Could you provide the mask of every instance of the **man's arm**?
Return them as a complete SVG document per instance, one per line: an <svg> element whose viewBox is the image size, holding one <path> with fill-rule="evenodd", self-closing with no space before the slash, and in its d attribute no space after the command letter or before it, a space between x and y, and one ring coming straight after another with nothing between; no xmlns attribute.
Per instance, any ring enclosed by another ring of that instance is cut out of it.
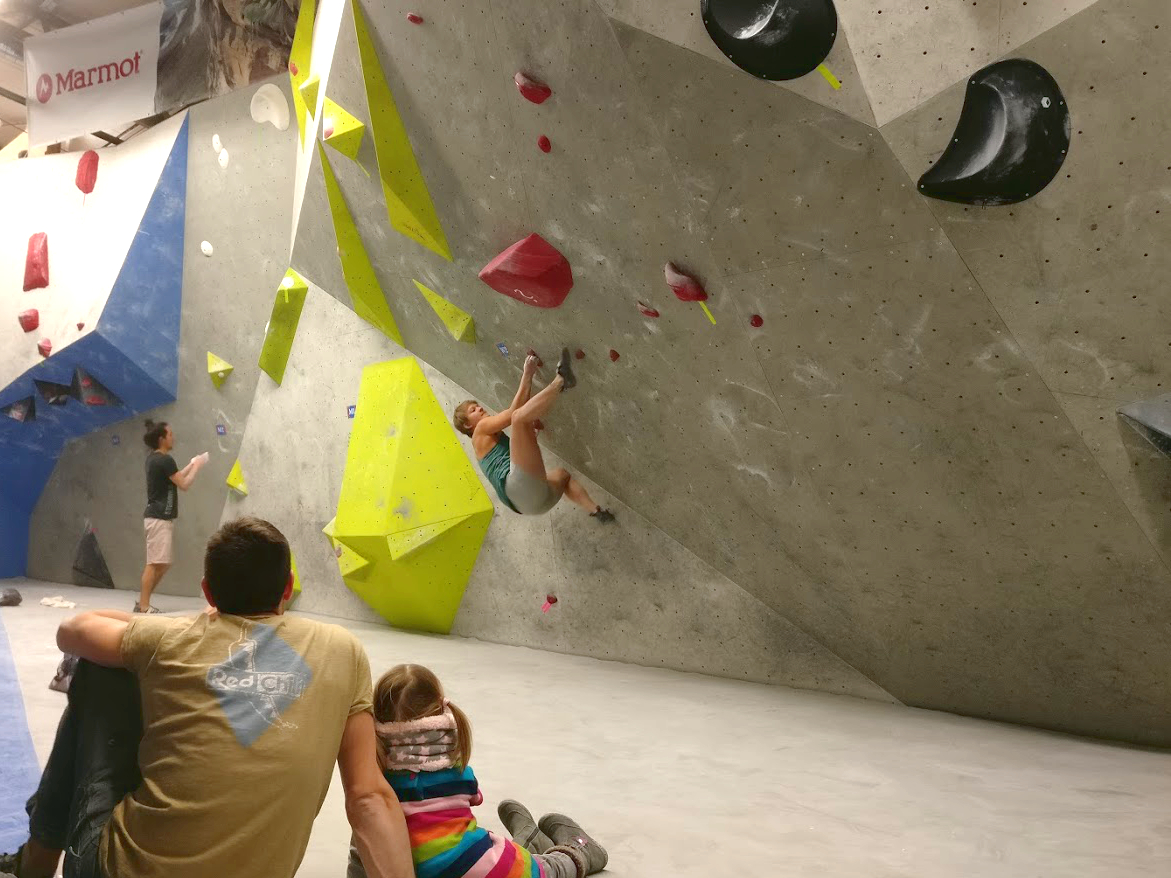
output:
<svg viewBox="0 0 1171 878"><path fill-rule="evenodd" d="M125 668L125 663L122 656L122 643L130 618L129 614L114 610L83 613L65 620L57 630L57 646L63 653L75 655L99 665L112 668Z"/></svg>
<svg viewBox="0 0 1171 878"><path fill-rule="evenodd" d="M383 776L377 760L377 744L372 713L363 711L352 716L347 720L338 756L338 762L344 790L347 816L353 832L353 839L369 878L413 878L414 874L410 843L401 807L396 796Z"/></svg>
<svg viewBox="0 0 1171 878"><path fill-rule="evenodd" d="M193 483L197 474L203 465L207 462L208 456L207 452L195 457L189 462L187 466L170 476L170 479L180 490L187 491Z"/></svg>
<svg viewBox="0 0 1171 878"><path fill-rule="evenodd" d="M511 426L513 414L530 398L533 378L537 368L537 358L530 355L526 359L522 373L522 377L515 396L510 406L499 414L483 418L477 426L475 432L481 434L496 435Z"/></svg>

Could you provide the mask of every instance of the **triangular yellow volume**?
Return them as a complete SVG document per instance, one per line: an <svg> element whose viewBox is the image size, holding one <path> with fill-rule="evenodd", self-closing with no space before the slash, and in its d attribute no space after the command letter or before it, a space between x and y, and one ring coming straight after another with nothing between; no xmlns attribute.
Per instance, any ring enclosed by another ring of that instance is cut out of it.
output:
<svg viewBox="0 0 1171 878"><path fill-rule="evenodd" d="M302 0L289 56L289 67L294 107L298 124L300 140L303 147L305 135L306 105L300 90L301 85L309 78L316 7L316 0Z"/></svg>
<svg viewBox="0 0 1171 878"><path fill-rule="evenodd" d="M248 496L248 491L247 486L243 475L240 460L236 459L226 480L226 484L234 491L241 496Z"/></svg>
<svg viewBox="0 0 1171 878"><path fill-rule="evenodd" d="M306 79L299 87L302 98L305 104L305 108L308 115L311 117L316 110L320 86L320 77L314 73Z"/></svg>
<svg viewBox="0 0 1171 878"><path fill-rule="evenodd" d="M289 602L290 607L301 596L302 588L296 561L295 557L290 549L290 555L291 571L293 579L293 593Z"/></svg>
<svg viewBox="0 0 1171 878"><path fill-rule="evenodd" d="M374 269L323 147L318 143L318 152L322 166L343 273L356 313L400 345L404 342L376 276Z"/></svg>
<svg viewBox="0 0 1171 878"><path fill-rule="evenodd" d="M356 161L365 132L365 124L327 97L324 101L322 116L322 135L324 143L352 160Z"/></svg>
<svg viewBox="0 0 1171 878"><path fill-rule="evenodd" d="M207 352L207 362L208 372L214 385L218 388L222 387L223 383L234 368L231 364L211 352Z"/></svg>
<svg viewBox="0 0 1171 878"><path fill-rule="evenodd" d="M280 385L285 372L308 290L308 283L294 269L289 269L278 288L271 313L258 363L261 369Z"/></svg>
<svg viewBox="0 0 1171 878"><path fill-rule="evenodd" d="M390 222L395 229L450 261L452 256L435 208L386 79L366 22L358 3L351 3L356 32L379 171Z"/></svg>
<svg viewBox="0 0 1171 878"><path fill-rule="evenodd" d="M456 306L420 282L415 279L414 284L423 295L454 338L458 341L474 344L476 340L474 320L471 315Z"/></svg>
<svg viewBox="0 0 1171 878"><path fill-rule="evenodd" d="M432 542L442 534L461 524L468 519L470 515L462 515L445 521L418 527L388 535L387 544L391 560L398 561L415 551Z"/></svg>
<svg viewBox="0 0 1171 878"><path fill-rule="evenodd" d="M366 572L371 565L371 561L344 544L338 542L337 551L337 560L340 573L344 579L352 577L359 577Z"/></svg>

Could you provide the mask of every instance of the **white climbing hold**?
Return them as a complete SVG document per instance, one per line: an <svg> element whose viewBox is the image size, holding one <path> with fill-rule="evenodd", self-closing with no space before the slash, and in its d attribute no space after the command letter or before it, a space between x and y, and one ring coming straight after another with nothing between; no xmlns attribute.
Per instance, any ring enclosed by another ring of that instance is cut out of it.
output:
<svg viewBox="0 0 1171 878"><path fill-rule="evenodd" d="M222 168L226 168L229 163L229 155L227 149L221 149L218 158L219 164Z"/></svg>
<svg viewBox="0 0 1171 878"><path fill-rule="evenodd" d="M223 148L222 142L218 134L218 133L212 135L212 148L214 152L218 154Z"/></svg>
<svg viewBox="0 0 1171 878"><path fill-rule="evenodd" d="M205 240L206 241L202 241L200 247L203 255L210 257L213 253L214 249L211 243Z"/></svg>
<svg viewBox="0 0 1171 878"><path fill-rule="evenodd" d="M269 123L279 130L284 131L290 126L290 113L287 99L282 91L273 84L269 83L261 86L253 96L250 106L250 112L253 120L258 123Z"/></svg>

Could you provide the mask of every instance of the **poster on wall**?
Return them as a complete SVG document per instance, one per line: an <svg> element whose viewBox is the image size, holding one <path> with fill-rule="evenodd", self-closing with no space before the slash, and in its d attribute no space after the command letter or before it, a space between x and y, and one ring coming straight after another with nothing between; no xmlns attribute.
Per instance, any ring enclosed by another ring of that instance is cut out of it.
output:
<svg viewBox="0 0 1171 878"><path fill-rule="evenodd" d="M158 84L154 110L159 113L173 110L244 87L286 71L301 0L165 0L160 32Z"/></svg>
<svg viewBox="0 0 1171 878"><path fill-rule="evenodd" d="M24 40L28 115L29 145L37 146L58 142L72 137L134 121L155 113L160 23L163 7L157 2Z"/></svg>
<svg viewBox="0 0 1171 878"><path fill-rule="evenodd" d="M96 131L115 133L135 121L160 113L171 112L286 72L301 0L165 0L26 39L24 43L30 146L42 146Z"/></svg>

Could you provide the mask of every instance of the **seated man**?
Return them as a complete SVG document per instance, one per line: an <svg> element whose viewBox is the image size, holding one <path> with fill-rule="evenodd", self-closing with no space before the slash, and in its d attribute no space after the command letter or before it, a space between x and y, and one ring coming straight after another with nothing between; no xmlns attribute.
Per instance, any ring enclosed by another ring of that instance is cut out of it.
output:
<svg viewBox="0 0 1171 878"><path fill-rule="evenodd" d="M267 521L246 517L222 526L207 544L203 590L211 608L195 619L96 611L69 618L58 628L58 647L81 658L39 790L29 799L30 838L15 855L0 856L0 871L28 878L54 875L63 850L65 878L204 878L252 876L291 878L299 866L337 761L345 791L347 813L362 860L371 875L413 878L412 857L401 809L377 762L369 665L361 644L342 628L282 614L292 591L289 547L283 535Z"/></svg>

